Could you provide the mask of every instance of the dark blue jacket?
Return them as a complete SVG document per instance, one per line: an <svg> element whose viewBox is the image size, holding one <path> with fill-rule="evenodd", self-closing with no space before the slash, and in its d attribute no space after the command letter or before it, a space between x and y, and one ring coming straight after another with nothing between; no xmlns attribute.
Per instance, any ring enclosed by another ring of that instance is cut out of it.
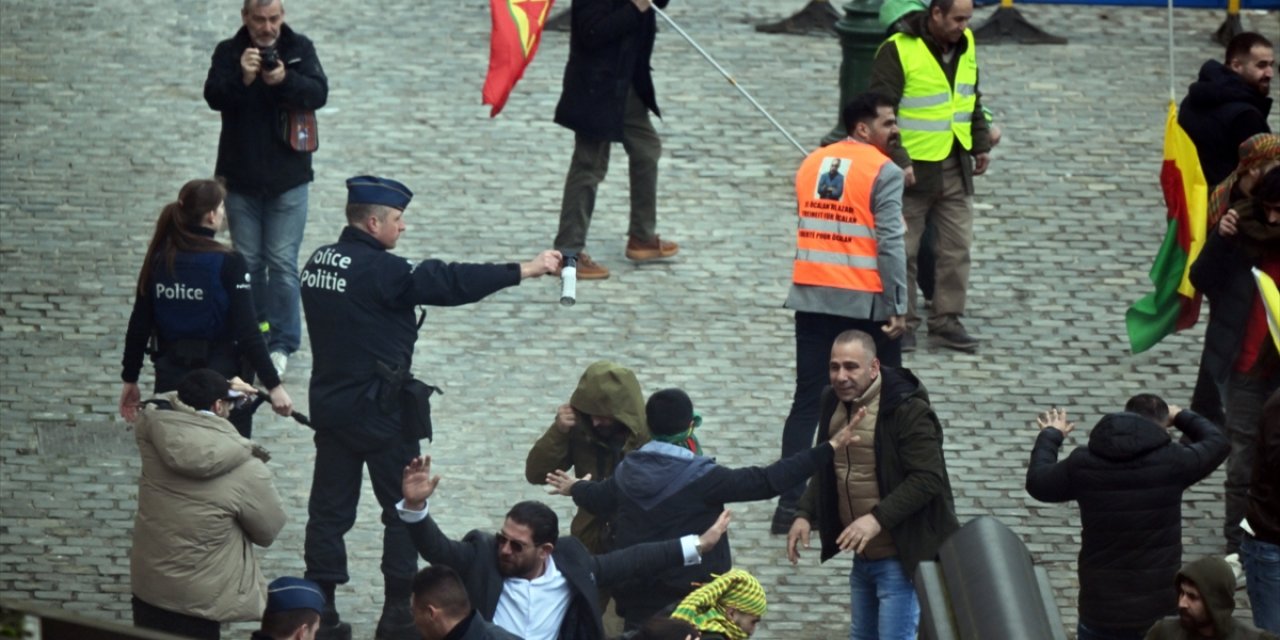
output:
<svg viewBox="0 0 1280 640"><path fill-rule="evenodd" d="M1211 188L1227 177L1238 166L1238 146L1254 134L1270 132L1267 117L1273 100L1245 82L1243 78L1217 60L1209 60L1202 65L1197 82L1191 84L1178 112L1178 121L1194 144L1207 182Z"/></svg>
<svg viewBox="0 0 1280 640"><path fill-rule="evenodd" d="M519 264L465 264L426 260L415 264L388 252L378 240L358 229L347 226L336 244L320 247L306 262L300 276L301 294L314 359L310 388L312 426L365 446L400 435L400 410L388 414L377 409L381 381L377 375L377 363L406 372L410 369L419 326L416 305L455 306L474 302L520 281Z"/></svg>
<svg viewBox="0 0 1280 640"><path fill-rule="evenodd" d="M686 449L662 442L651 442L624 457L612 476L603 482L579 481L573 485L572 496L577 505L599 516L610 518L616 537L612 548L626 548L637 544L700 534L711 527L728 503L771 499L808 478L821 466L832 464L833 450L826 442L765 467L729 468L718 465L713 458L697 456ZM704 554L702 564L653 573L617 586L614 590L619 612L630 623L640 624L669 604L674 604L693 591L693 583L704 583L732 568L732 556L727 532L716 547Z"/></svg>
<svg viewBox="0 0 1280 640"><path fill-rule="evenodd" d="M1078 501L1081 512L1082 542L1078 563L1080 590L1078 603L1080 619L1089 626L1107 629L1147 629L1162 617L1176 612L1175 592L1170 587L1181 564L1181 508L1183 491L1212 472L1228 455L1228 441L1210 421L1192 412L1182 411L1175 420L1175 426L1190 438L1189 446L1173 442L1164 428L1149 419L1128 412L1105 415L1089 433L1088 446L1076 448L1063 462L1056 461L1065 435L1057 429L1041 429L1035 443L1027 473L1026 490L1035 499L1046 502Z"/></svg>

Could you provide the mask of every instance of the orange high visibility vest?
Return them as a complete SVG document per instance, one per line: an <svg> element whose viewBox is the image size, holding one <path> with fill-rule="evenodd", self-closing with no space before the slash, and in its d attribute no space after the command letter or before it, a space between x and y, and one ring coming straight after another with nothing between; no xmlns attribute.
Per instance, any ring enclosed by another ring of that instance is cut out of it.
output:
<svg viewBox="0 0 1280 640"><path fill-rule="evenodd" d="M879 271L874 215L871 208L872 189L882 167L890 159L872 145L850 140L846 140L817 150L806 158L797 173L795 181L798 209L797 248L793 270L793 283L800 285L820 286L876 293L883 292ZM830 175L834 165L838 175Z"/></svg>

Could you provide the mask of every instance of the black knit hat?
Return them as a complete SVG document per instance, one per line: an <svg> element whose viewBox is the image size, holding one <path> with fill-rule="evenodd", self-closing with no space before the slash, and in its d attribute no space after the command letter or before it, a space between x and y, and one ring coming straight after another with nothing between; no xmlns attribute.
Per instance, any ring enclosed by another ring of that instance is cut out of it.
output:
<svg viewBox="0 0 1280 640"><path fill-rule="evenodd" d="M693 406L689 397L683 390L676 388L669 388L656 392L650 396L646 405L646 417L651 432L658 435L675 435L687 431L693 418Z"/></svg>

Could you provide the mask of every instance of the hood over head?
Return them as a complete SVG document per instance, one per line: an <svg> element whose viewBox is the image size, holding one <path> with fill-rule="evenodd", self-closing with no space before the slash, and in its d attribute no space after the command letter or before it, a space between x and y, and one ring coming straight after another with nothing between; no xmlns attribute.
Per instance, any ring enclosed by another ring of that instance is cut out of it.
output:
<svg viewBox="0 0 1280 640"><path fill-rule="evenodd" d="M1089 433L1088 450L1093 454L1101 458L1113 461L1124 461L1144 456L1154 450L1165 446L1171 442L1170 437L1165 429L1151 420L1134 413L1119 412L1103 416Z"/></svg>
<svg viewBox="0 0 1280 640"><path fill-rule="evenodd" d="M1178 572L1174 587L1184 578L1195 584L1215 625L1215 632L1218 637L1226 637L1233 627L1232 615L1235 607L1234 593L1236 585L1236 578L1231 568L1223 558L1215 556L1208 556L1187 564Z"/></svg>
<svg viewBox="0 0 1280 640"><path fill-rule="evenodd" d="M174 391L161 397L171 408L165 408L149 405L143 411L136 427L139 441L150 441L160 462L177 474L193 478L213 478L230 472L254 456L254 443L240 435L227 420L209 413L201 413L180 401Z"/></svg>
<svg viewBox="0 0 1280 640"><path fill-rule="evenodd" d="M570 399L571 406L578 412L593 416L606 416L625 426L631 435L643 441L648 440L649 432L645 415L645 401L641 388L633 371L610 361L597 361L589 366L580 378L578 385Z"/></svg>

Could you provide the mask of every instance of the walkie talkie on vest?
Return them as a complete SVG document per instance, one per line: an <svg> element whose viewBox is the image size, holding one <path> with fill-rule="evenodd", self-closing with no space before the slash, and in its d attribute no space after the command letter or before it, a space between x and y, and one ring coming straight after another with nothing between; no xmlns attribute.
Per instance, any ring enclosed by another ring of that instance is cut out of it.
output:
<svg viewBox="0 0 1280 640"><path fill-rule="evenodd" d="M563 253L563 264L561 272L562 288L560 300L560 304L564 306L573 306L576 302L576 271L577 253L566 253Z"/></svg>

